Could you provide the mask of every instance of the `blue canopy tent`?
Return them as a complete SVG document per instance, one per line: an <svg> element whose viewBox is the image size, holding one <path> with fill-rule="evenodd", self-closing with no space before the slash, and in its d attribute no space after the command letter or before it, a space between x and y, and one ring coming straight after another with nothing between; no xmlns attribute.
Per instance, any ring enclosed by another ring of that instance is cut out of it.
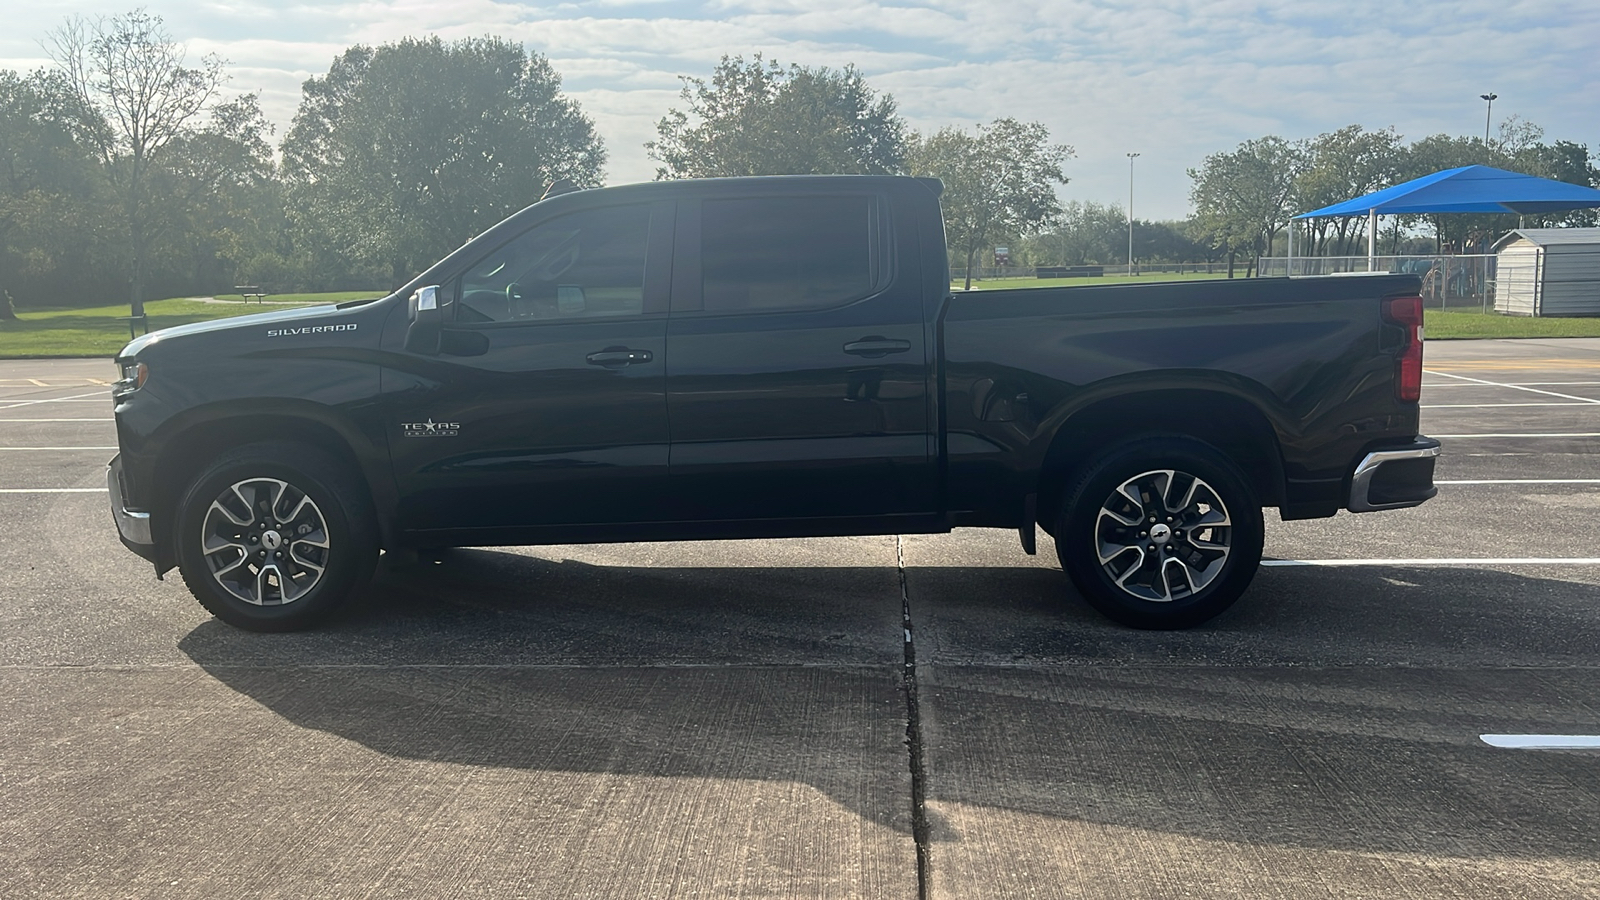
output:
<svg viewBox="0 0 1600 900"><path fill-rule="evenodd" d="M1368 219L1368 247L1369 271L1376 262L1376 217L1381 214L1452 213L1539 213L1585 208L1600 208L1600 190L1480 165L1472 165L1438 172L1363 196L1295 216L1294 220L1333 217L1366 215ZM1293 228L1291 223L1289 234L1290 272L1293 264Z"/></svg>

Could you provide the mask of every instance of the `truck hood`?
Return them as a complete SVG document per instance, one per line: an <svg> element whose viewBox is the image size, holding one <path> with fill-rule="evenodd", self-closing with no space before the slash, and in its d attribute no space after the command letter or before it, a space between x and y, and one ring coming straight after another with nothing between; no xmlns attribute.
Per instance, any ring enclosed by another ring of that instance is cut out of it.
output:
<svg viewBox="0 0 1600 900"><path fill-rule="evenodd" d="M139 337L127 344L118 354L119 359L133 357L155 344L202 334L256 332L264 337L270 332L282 329L326 327L349 317L354 310L342 310L333 305L303 307L231 317L164 328Z"/></svg>

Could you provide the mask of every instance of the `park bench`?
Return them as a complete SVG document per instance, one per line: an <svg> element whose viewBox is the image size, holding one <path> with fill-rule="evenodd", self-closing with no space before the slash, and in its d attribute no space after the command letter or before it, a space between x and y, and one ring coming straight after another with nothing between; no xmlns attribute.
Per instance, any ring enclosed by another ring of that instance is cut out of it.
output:
<svg viewBox="0 0 1600 900"><path fill-rule="evenodd" d="M264 302L264 297L268 295L261 287L253 285L236 285L233 290L245 299L247 303L252 297L259 303Z"/></svg>

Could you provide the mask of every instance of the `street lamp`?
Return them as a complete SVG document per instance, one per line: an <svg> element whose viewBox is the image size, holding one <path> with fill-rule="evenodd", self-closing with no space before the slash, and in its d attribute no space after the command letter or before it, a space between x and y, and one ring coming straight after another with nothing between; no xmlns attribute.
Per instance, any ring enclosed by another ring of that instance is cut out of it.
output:
<svg viewBox="0 0 1600 900"><path fill-rule="evenodd" d="M1480 95L1480 99L1487 102L1484 144L1487 146L1489 142L1490 123L1492 110L1492 102L1497 98L1497 94L1492 92Z"/></svg>
<svg viewBox="0 0 1600 900"><path fill-rule="evenodd" d="M1134 262L1133 253L1133 165L1134 159L1142 154L1135 152L1130 152L1125 154L1129 160L1129 193L1128 216L1128 273L1131 278L1134 271L1133 266Z"/></svg>

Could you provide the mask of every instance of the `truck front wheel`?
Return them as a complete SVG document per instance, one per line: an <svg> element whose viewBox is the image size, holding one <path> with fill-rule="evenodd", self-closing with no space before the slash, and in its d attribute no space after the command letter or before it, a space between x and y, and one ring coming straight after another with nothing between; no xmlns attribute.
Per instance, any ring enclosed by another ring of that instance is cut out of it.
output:
<svg viewBox="0 0 1600 900"><path fill-rule="evenodd" d="M1229 458L1208 444L1182 435L1150 435L1119 444L1086 463L1069 483L1056 525L1056 548L1062 566L1086 600L1104 615L1127 626L1145 629L1187 628L1205 622L1231 606L1251 583L1260 561L1264 531L1260 502L1246 477Z"/></svg>
<svg viewBox="0 0 1600 900"><path fill-rule="evenodd" d="M232 449L207 467L188 487L178 511L175 534L179 568L190 591L209 612L233 626L252 631L292 631L312 626L339 607L370 578L379 551L376 531L362 485L332 457L312 446L287 442L265 442Z"/></svg>

